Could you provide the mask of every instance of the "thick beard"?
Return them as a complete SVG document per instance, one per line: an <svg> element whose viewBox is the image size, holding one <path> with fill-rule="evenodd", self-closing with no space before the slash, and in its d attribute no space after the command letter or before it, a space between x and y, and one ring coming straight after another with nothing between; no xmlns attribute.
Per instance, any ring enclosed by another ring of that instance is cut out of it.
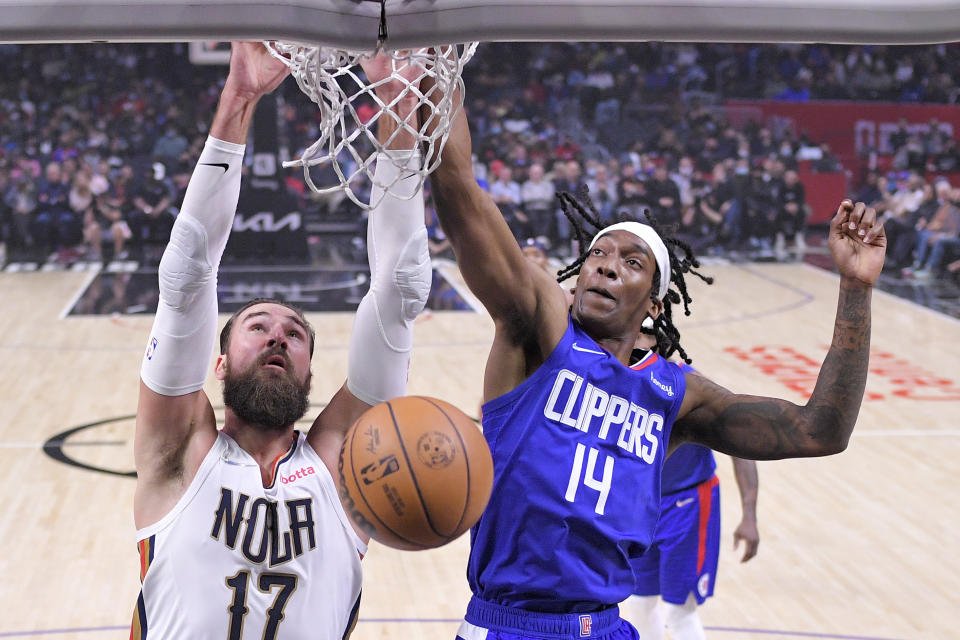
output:
<svg viewBox="0 0 960 640"><path fill-rule="evenodd" d="M298 421L307 411L309 404L308 398L310 387L309 379L302 384L289 374L276 375L263 369L261 362L257 361L245 371L233 375L228 364L224 381L224 404L228 407L243 421L263 431L281 431Z"/></svg>

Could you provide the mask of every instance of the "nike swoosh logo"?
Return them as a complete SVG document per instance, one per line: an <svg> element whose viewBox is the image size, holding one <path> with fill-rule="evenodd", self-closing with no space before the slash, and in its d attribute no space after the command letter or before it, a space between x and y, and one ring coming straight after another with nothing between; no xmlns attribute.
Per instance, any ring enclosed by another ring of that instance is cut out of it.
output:
<svg viewBox="0 0 960 640"><path fill-rule="evenodd" d="M599 355L606 355L606 352L600 351L579 347L577 343L573 343L572 348L577 351L589 353Z"/></svg>
<svg viewBox="0 0 960 640"><path fill-rule="evenodd" d="M226 163L200 163L200 164L208 166L216 167L221 168L223 169L224 173L229 169L229 165Z"/></svg>
<svg viewBox="0 0 960 640"><path fill-rule="evenodd" d="M681 508L692 502L693 502L694 498L686 498L688 499L678 500L676 502L676 507Z"/></svg>

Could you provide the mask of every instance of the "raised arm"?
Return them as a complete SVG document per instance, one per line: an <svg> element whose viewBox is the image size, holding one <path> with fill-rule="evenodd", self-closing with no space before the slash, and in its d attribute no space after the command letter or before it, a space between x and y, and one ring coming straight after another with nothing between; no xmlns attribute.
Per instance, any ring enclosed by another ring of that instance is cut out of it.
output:
<svg viewBox="0 0 960 640"><path fill-rule="evenodd" d="M370 288L358 307L350 343L348 379L316 420L308 435L308 441L335 474L342 442L351 425L370 406L405 394L415 318L425 305L431 286L432 272L427 244L423 194L412 170L421 163L416 137L386 113L377 119L377 137L384 149L377 157L371 199L375 206L369 213L367 229L368 258L371 272ZM377 85L377 95L399 119L416 129L418 100L405 82L395 81ZM361 62L370 82L389 78L392 69L389 57L380 56ZM413 77L414 69L401 66L400 73Z"/></svg>
<svg viewBox="0 0 960 640"><path fill-rule="evenodd" d="M758 477L757 466L755 461L732 457L734 472L741 499L742 515L741 521L734 532L734 549L736 550L740 542L744 541L744 553L740 562L746 562L756 555L760 539L758 530L756 509L758 490Z"/></svg>
<svg viewBox="0 0 960 640"><path fill-rule="evenodd" d="M832 343L820 371L815 388L808 402L802 406L781 399L735 394L693 372L686 373L687 391L671 440L671 448L685 441L695 442L734 456L758 460L829 455L845 450L856 422L864 391L868 371L872 288L882 268L886 245L886 237L873 209L844 200L831 223L829 245L841 278L839 298Z"/></svg>
<svg viewBox="0 0 960 640"><path fill-rule="evenodd" d="M141 380L134 445L138 482L134 505L136 526L142 527L161 519L180 498L216 437L216 421L209 401L202 389L209 370L217 329L216 275L233 220L239 196L241 167L246 137L258 99L275 88L287 74L286 66L269 56L261 43L234 43L230 69L208 139L193 174L159 268L160 300L141 370Z"/></svg>
<svg viewBox="0 0 960 640"><path fill-rule="evenodd" d="M523 256L517 242L495 203L478 184L473 172L471 138L465 112L461 109L453 121L451 133L443 149L441 163L430 178L439 221L455 252L459 268L469 288L480 300L497 324L498 334L518 344L524 343L534 331L545 338L543 348L550 349L558 341L566 326L566 302L562 292L551 277L541 269L532 266Z"/></svg>

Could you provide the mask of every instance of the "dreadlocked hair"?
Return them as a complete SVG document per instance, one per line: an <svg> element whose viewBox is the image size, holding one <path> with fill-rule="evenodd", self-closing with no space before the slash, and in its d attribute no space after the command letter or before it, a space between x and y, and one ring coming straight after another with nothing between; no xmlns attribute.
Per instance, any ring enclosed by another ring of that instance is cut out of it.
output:
<svg viewBox="0 0 960 640"><path fill-rule="evenodd" d="M641 328L642 332L655 337L657 353L668 359L675 351L689 365L692 361L680 344L680 334L673 321L673 305L683 304L684 315L690 315L689 305L693 301L688 292L685 274L691 273L707 284L713 284L713 278L699 272L700 265L690 244L665 234L675 230L661 227L648 210L645 220L638 220L624 213L619 214L616 222L631 221L646 223L655 230L666 246L670 262L670 287L662 300L663 310L654 320L653 329ZM573 227L581 252L578 258L558 273L557 281L562 282L580 273L581 267L589 255L590 243L594 235L607 226L594 204L586 186L582 186L575 194L560 191L557 195L563 213ZM655 274L651 299L656 303L661 275L658 264ZM591 234L584 225L588 225L594 230Z"/></svg>

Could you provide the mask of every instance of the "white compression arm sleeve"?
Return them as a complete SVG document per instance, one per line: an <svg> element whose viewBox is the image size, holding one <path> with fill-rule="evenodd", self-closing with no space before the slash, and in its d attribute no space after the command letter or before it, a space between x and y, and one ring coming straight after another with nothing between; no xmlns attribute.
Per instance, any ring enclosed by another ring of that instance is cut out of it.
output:
<svg viewBox="0 0 960 640"><path fill-rule="evenodd" d="M382 189L375 184L371 198L380 204L369 212L367 239L371 276L370 288L358 307L349 350L348 388L355 397L371 405L405 394L412 342L413 322L426 303L431 284L431 270L424 219L424 203L417 178L403 177L391 187L391 192L381 199ZM418 153L411 156L409 151L387 151L378 155L375 176L377 183L391 184L401 171L384 153L397 154L392 156L400 165L409 156L409 166L417 166L420 161ZM412 176L414 172L402 171Z"/></svg>
<svg viewBox="0 0 960 640"><path fill-rule="evenodd" d="M216 337L218 311L216 289L217 270L228 239L239 197L244 146L209 137L189 183L184 200L159 266L159 305L141 369L141 379L153 392L169 396L184 395L201 389L206 378Z"/></svg>

